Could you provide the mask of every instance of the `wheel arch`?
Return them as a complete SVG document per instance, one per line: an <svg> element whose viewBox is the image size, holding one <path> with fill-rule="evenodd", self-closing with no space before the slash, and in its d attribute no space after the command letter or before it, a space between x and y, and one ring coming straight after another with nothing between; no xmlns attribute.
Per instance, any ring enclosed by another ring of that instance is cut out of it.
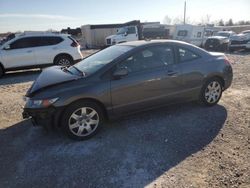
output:
<svg viewBox="0 0 250 188"><path fill-rule="evenodd" d="M5 73L5 69L4 65L0 62L0 69L1 67L3 71L3 75Z"/></svg>
<svg viewBox="0 0 250 188"><path fill-rule="evenodd" d="M61 56L67 56L73 61L74 60L72 56L70 54L66 53L61 53L57 54L54 58L53 61L54 65L56 63L56 59Z"/></svg>
<svg viewBox="0 0 250 188"><path fill-rule="evenodd" d="M104 104L98 100L93 98L80 98L82 99L78 99L74 101L73 101L65 106L59 113L55 115L54 120L54 125L56 125L56 127L61 127L60 122L61 117L66 109L66 108L75 103L86 102L92 102L98 105L102 110L105 120L108 120L109 118L107 110Z"/></svg>
<svg viewBox="0 0 250 188"><path fill-rule="evenodd" d="M218 75L220 74L216 74L214 75L210 75L206 77L203 81L203 85L204 84L209 80L215 78L220 80L222 84L223 90L225 86L225 81L223 77L224 76Z"/></svg>

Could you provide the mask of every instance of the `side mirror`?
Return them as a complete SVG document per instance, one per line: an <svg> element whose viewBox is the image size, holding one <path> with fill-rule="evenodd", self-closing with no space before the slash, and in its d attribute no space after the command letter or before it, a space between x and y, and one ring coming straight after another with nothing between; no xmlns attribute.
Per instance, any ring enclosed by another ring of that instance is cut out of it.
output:
<svg viewBox="0 0 250 188"><path fill-rule="evenodd" d="M126 32L125 31L124 36L127 36L129 34Z"/></svg>
<svg viewBox="0 0 250 188"><path fill-rule="evenodd" d="M10 50L11 49L10 46L11 45L7 45L2 49L6 50Z"/></svg>
<svg viewBox="0 0 250 188"><path fill-rule="evenodd" d="M115 70L113 74L113 76L115 79L119 79L123 77L128 75L128 71L127 68L120 68L116 70Z"/></svg>

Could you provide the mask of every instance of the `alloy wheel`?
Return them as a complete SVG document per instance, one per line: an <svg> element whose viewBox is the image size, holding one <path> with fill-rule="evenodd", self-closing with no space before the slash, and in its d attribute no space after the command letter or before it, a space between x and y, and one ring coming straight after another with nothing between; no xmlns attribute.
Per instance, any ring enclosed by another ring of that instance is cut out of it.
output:
<svg viewBox="0 0 250 188"><path fill-rule="evenodd" d="M63 58L58 61L58 65L63 66L69 66L70 65L70 61L68 59L64 58Z"/></svg>
<svg viewBox="0 0 250 188"><path fill-rule="evenodd" d="M84 137L89 135L94 132L97 128L99 124L99 116L97 112L92 108L88 107L83 107L74 111L70 117L68 122L69 130L75 135L79 137Z"/></svg>
<svg viewBox="0 0 250 188"><path fill-rule="evenodd" d="M205 97L206 101L210 104L216 103L219 99L221 95L222 91L221 84L217 81L214 81L210 82L205 90Z"/></svg>

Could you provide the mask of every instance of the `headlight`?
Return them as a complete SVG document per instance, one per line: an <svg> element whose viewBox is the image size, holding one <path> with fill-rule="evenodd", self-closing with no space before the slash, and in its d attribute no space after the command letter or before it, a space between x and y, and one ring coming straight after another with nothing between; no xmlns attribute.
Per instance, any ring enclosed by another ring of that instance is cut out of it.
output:
<svg viewBox="0 0 250 188"><path fill-rule="evenodd" d="M229 39L224 39L226 40L221 40L220 42L221 44L228 43L229 43Z"/></svg>
<svg viewBox="0 0 250 188"><path fill-rule="evenodd" d="M57 101L60 98L45 99L37 100L33 100L29 98L25 98L24 100L26 101L26 106L30 108L43 108L48 107Z"/></svg>

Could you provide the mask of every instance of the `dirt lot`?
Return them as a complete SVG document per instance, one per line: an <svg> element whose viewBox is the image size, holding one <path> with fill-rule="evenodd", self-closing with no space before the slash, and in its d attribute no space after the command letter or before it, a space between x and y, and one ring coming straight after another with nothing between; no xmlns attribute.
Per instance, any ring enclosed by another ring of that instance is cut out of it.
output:
<svg viewBox="0 0 250 188"><path fill-rule="evenodd" d="M194 103L173 106L135 115L106 125L97 136L87 141L81 142L75 142L70 140L58 133L47 133L41 128L34 128L29 121L23 121L21 115L23 102L22 97L38 75L40 71L33 71L9 74L0 80L0 179L0 187L138 187L238 187L250 187L250 53L227 55L233 61L234 79L232 87L224 93L220 102L217 106L210 108L202 107Z"/></svg>

